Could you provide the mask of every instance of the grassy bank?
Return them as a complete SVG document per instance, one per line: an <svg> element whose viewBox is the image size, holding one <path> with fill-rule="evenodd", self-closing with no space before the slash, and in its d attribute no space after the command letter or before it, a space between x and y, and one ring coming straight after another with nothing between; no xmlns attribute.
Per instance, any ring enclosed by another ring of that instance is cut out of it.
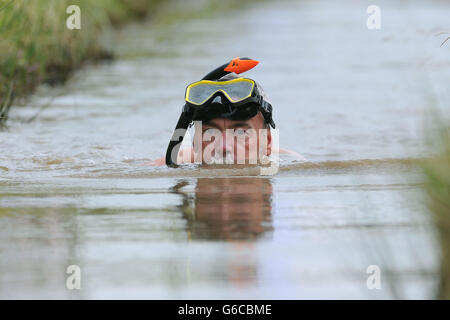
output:
<svg viewBox="0 0 450 320"><path fill-rule="evenodd" d="M29 93L38 85L43 82L54 83L63 82L72 71L88 59L94 59L108 57L108 53L101 48L98 39L103 28L118 25L128 21L146 17L162 0L13 0L0 0L0 125L5 122L11 105L15 99ZM69 16L66 12L66 8L74 3L81 8L81 29L69 30L66 26L66 21Z"/></svg>
<svg viewBox="0 0 450 320"><path fill-rule="evenodd" d="M450 135L448 126L441 124L441 131L439 136L435 138L439 146L439 155L423 164L423 167L426 178L426 190L428 197L428 204L433 220L438 232L441 249L441 276L440 285L437 298L442 299L450 299Z"/></svg>
<svg viewBox="0 0 450 320"><path fill-rule="evenodd" d="M241 0L0 0L0 128L6 122L9 109L15 100L28 94L41 83L55 84L64 82L72 72L87 60L93 60L111 57L111 53L106 51L99 43L102 30L135 20L145 18L150 15L155 23L169 24L188 19L197 19L221 11L246 7ZM66 13L66 8L72 4L79 5L81 12L81 30L69 30L66 26L66 21L70 14Z"/></svg>

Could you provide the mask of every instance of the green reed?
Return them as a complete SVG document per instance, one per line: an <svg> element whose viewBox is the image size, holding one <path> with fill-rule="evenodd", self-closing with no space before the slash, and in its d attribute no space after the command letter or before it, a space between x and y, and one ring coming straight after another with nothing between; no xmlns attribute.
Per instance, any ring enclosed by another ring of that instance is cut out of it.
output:
<svg viewBox="0 0 450 320"><path fill-rule="evenodd" d="M439 150L437 155L423 163L422 167L426 178L425 188L427 196L427 203L429 208L438 233L441 250L441 268L440 272L441 276L437 298L442 299L450 299L450 139L449 126L443 123L439 123L440 131L433 140L437 143Z"/></svg>
<svg viewBox="0 0 450 320"><path fill-rule="evenodd" d="M133 19L144 18L163 0L15 0L0 0L0 125L6 121L8 112L15 98L30 92L38 85L43 82L56 83L64 81L73 69L79 66L88 59L102 58L109 55L99 44L100 32L106 27L115 26ZM66 8L74 3L81 8L81 30L69 30L66 26L66 19L70 16L66 12Z"/></svg>

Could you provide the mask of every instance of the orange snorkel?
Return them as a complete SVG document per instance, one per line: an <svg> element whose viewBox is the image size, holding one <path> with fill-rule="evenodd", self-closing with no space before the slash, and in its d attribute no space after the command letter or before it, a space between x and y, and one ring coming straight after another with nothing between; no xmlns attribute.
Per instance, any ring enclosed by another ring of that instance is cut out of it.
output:
<svg viewBox="0 0 450 320"><path fill-rule="evenodd" d="M180 149L185 133L189 125L192 121L193 113L185 104L175 129L168 146L165 159L166 165L170 167L177 167L176 161L179 149ZM216 80L232 72L239 74L249 70L256 66L260 62L249 58L240 58L238 57L215 69L203 77L202 80ZM175 161L171 161L174 157ZM181 133L179 129L182 129Z"/></svg>
<svg viewBox="0 0 450 320"><path fill-rule="evenodd" d="M202 80L215 80L220 78L226 75L226 74L234 72L234 73L239 74L247 71L251 69L257 65L259 61L248 58L242 58L236 57L229 62L219 67L212 71L202 78Z"/></svg>

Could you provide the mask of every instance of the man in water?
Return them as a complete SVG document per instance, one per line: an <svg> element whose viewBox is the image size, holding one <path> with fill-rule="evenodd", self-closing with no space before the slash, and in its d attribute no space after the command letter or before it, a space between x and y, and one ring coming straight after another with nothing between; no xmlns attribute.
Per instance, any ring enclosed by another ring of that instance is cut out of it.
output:
<svg viewBox="0 0 450 320"><path fill-rule="evenodd" d="M293 151L279 150L273 139L271 128L275 129L275 124L272 118L272 107L261 86L252 79L244 78L237 75L254 67L259 62L246 58L236 58L207 74L202 80L190 84L186 89L185 104L168 147L165 159L157 159L152 165L161 165L165 164L172 167L182 164L195 162L206 164L267 164L270 155L281 153L288 153L300 158L302 157ZM193 122L195 127L193 147L178 151L188 128Z"/></svg>

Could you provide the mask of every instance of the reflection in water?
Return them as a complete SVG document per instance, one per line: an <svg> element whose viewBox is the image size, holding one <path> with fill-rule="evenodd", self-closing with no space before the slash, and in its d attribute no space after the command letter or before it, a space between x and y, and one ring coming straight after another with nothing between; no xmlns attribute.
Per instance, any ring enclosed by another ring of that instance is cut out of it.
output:
<svg viewBox="0 0 450 320"><path fill-rule="evenodd" d="M272 202L272 185L270 179L258 177L198 178L195 190L194 199L190 199L188 194L184 193L180 189L189 183L183 180L172 188L173 192L182 195L183 201L180 207L188 223L187 228L189 240L224 240L229 243L223 250L217 253L217 261L223 261L219 264L215 264L214 270L208 271L214 274L220 274L223 281L234 288L242 288L254 286L257 278L258 264L257 244L254 240L261 239L261 235L266 235L272 228L271 218Z"/></svg>
<svg viewBox="0 0 450 320"><path fill-rule="evenodd" d="M187 195L178 191L187 183L183 181L172 189L183 196L183 204L181 208L188 223L188 230L192 239L196 239L231 240L254 239L271 229L271 216L272 186L270 180L266 178L250 177L243 178L198 178L195 190L195 197L193 207L190 203Z"/></svg>

